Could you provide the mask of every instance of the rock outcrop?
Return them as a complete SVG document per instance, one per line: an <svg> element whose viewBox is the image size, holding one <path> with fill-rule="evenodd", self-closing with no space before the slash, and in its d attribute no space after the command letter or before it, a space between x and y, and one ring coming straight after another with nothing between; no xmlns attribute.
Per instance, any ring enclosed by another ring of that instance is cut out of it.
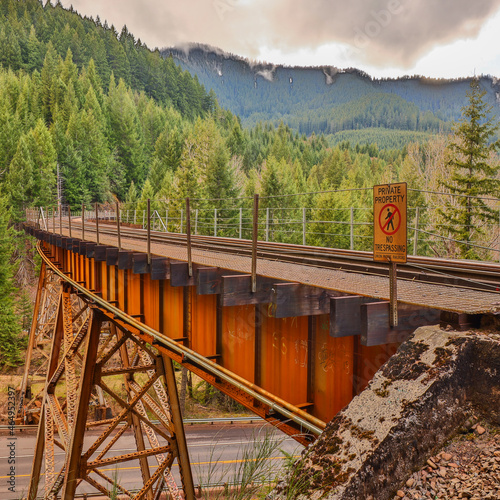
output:
<svg viewBox="0 0 500 500"><path fill-rule="evenodd" d="M377 373L367 389L359 395L330 422L324 432L312 446L304 452L293 471L270 495L268 499L312 499L359 500L372 498L379 500L391 499L414 471L422 467L431 456L454 434L458 432L472 413L495 425L500 424L500 342L497 335L490 336L479 332L461 332L445 331L435 327L424 327L418 329L410 340L401 345L398 351Z"/></svg>

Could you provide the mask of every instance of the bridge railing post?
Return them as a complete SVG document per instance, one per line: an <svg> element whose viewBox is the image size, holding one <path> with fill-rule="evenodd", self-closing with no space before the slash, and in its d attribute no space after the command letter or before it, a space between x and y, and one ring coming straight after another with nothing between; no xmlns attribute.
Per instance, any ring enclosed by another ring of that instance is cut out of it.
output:
<svg viewBox="0 0 500 500"><path fill-rule="evenodd" d="M68 207L68 221L69 233L69 237L72 238L72 233L71 216L71 210L69 204Z"/></svg>
<svg viewBox="0 0 500 500"><path fill-rule="evenodd" d="M100 242L99 239L99 219L98 208L98 204L96 201L95 206L95 215L96 233L96 242L98 246Z"/></svg>
<svg viewBox="0 0 500 500"><path fill-rule="evenodd" d="M150 200L148 197L147 204L147 255L148 265L152 264L151 263L151 211Z"/></svg>
<svg viewBox="0 0 500 500"><path fill-rule="evenodd" d="M354 207L351 207L350 210L350 250L354 250Z"/></svg>
<svg viewBox="0 0 500 500"><path fill-rule="evenodd" d="M119 204L117 200L116 205L116 211L117 215L116 219L117 225L117 234L118 246L118 250L121 251L121 234L120 225L119 208Z"/></svg>
<svg viewBox="0 0 500 500"><path fill-rule="evenodd" d="M417 257L418 251L418 238L419 224L420 212L419 207L416 207L415 224L414 236L413 255Z"/></svg>
<svg viewBox="0 0 500 500"><path fill-rule="evenodd" d="M188 274L191 278L193 274L192 263L192 258L191 235L190 211L190 200L188 196L186 199L186 228L187 246L188 268Z"/></svg>
<svg viewBox="0 0 500 500"><path fill-rule="evenodd" d="M82 214L81 218L82 232L82 240L85 240L85 205L86 204L82 203Z"/></svg>
<svg viewBox="0 0 500 500"><path fill-rule="evenodd" d="M269 206L266 210L266 221L265 234L266 242L270 241L269 240L269 222L270 214L270 210Z"/></svg>
<svg viewBox="0 0 500 500"><path fill-rule="evenodd" d="M255 193L254 197L253 212L253 220L252 243L252 265L251 269L252 281L252 293L256 292L257 257L257 250L258 228L258 215L259 195Z"/></svg>
<svg viewBox="0 0 500 500"><path fill-rule="evenodd" d="M242 239L242 229L243 213L243 209L241 206L239 209L239 239Z"/></svg>

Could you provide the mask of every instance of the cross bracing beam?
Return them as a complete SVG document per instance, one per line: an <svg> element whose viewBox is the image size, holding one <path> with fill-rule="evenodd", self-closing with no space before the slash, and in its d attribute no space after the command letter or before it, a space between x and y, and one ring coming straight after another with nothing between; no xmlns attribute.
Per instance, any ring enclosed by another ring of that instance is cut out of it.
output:
<svg viewBox="0 0 500 500"><path fill-rule="evenodd" d="M106 473L106 467L124 462L139 461L143 480L139 493L130 498L157 498L161 491L166 491L170 498L178 500L182 498L194 499L194 488L177 396L172 364L137 335L108 322L108 318L86 297L86 320L82 323L81 309L74 306L78 291L62 270L50 268L61 280L56 314L51 335L52 346L47 367L46 380L41 403L38 434L28 495L29 500L40 497L72 499L79 494L98 492L109 497L113 488L125 494L131 494L118 478L110 478ZM109 398L114 398L122 409L111 421L102 421L92 427L93 433L88 435L89 424L93 417L91 410L95 392L99 386ZM124 447L120 440L130 429L135 434L137 450L127 454L116 452ZM125 394L111 385L116 375L124 377ZM177 485L171 471L174 462L178 462L182 486ZM59 460L54 447L60 447L64 453L64 460ZM147 457L155 457L157 464L153 469ZM158 421L152 424L150 414Z"/></svg>

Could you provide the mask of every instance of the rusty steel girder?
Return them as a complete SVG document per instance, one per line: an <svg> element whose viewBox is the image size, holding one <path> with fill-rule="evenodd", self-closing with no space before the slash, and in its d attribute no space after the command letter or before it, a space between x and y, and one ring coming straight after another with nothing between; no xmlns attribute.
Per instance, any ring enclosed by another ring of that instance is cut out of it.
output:
<svg viewBox="0 0 500 500"><path fill-rule="evenodd" d="M30 500L41 497L72 499L75 495L97 493L110 497L113 491L138 499L154 500L164 491L173 499L194 499L194 488L178 401L172 362L134 332L114 322L93 304L78 297L74 288L65 282L53 283L47 279L47 269L43 266L39 286L39 296L53 294L59 288L55 313L49 314L50 322L40 324L42 299L35 313L33 332L43 332L51 341L51 351L46 364L46 378L40 401L39 424L28 496ZM133 461L139 464L143 482L133 495L118 477L110 477L109 467ZM114 415L103 415L99 407L103 394L107 401L114 400ZM122 454L124 436L130 433L135 437L135 451ZM178 485L172 474L174 461L179 465L182 485ZM36 347L37 338L34 334L29 344ZM60 460L55 450L62 450L64 459ZM155 466L148 461L149 456L155 460ZM44 290L45 284L49 284L51 290ZM122 381L117 386L116 377Z"/></svg>

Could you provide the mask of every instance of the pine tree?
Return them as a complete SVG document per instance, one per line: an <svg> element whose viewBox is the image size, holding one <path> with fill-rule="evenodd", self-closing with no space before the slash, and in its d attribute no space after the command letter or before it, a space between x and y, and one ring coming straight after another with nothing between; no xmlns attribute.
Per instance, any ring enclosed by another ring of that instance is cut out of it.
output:
<svg viewBox="0 0 500 500"><path fill-rule="evenodd" d="M462 108L462 120L455 126L455 136L448 146L449 156L448 164L451 169L449 179L442 180L442 185L453 194L459 195L446 204L445 209L439 211L444 221L444 226L457 241L461 257L475 259L479 257L477 251L470 244L485 232L484 225L497 220L498 214L481 196L500 196L500 181L497 177L500 169L500 165L495 155L500 147L500 142L496 140L492 142L492 138L496 136L498 125L490 115L492 108L483 99L486 94L477 79L472 79L468 93L469 104Z"/></svg>
<svg viewBox="0 0 500 500"><path fill-rule="evenodd" d="M25 136L22 136L19 142L17 151L11 163L6 176L6 181L4 188L7 192L9 196L10 205L13 211L14 221L24 220L24 211L33 199L33 189L34 185L33 178L33 170L34 166Z"/></svg>
<svg viewBox="0 0 500 500"><path fill-rule="evenodd" d="M21 344L20 339L21 327L16 314L14 298L15 288L13 283L14 277L14 266L11 262L11 258L13 249L13 231L9 224L11 215L7 200L3 195L0 199L0 366L15 366L21 362L20 355L20 350Z"/></svg>

